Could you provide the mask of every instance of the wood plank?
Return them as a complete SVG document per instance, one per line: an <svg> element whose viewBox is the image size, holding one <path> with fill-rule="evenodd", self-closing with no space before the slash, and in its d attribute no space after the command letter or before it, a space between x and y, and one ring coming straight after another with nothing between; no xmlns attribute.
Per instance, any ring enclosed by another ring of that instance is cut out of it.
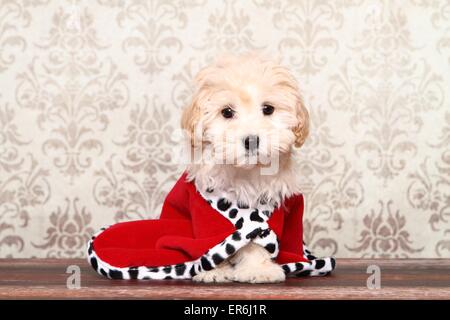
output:
<svg viewBox="0 0 450 320"><path fill-rule="evenodd" d="M339 259L336 271L332 275L325 277L291 278L281 284L201 284L188 281L156 281L110 280L97 275L83 259L0 259L0 299L159 299L308 299L450 299L450 259L379 260ZM381 269L381 289L368 289L366 283L368 276L366 270L369 265L378 265ZM69 265L78 265L81 270L81 289L68 289L66 283L68 276L66 270Z"/></svg>

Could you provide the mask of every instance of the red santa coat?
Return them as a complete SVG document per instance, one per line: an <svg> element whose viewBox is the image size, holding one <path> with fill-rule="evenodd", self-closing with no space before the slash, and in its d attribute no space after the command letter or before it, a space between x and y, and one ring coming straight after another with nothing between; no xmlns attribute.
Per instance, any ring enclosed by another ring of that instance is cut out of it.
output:
<svg viewBox="0 0 450 320"><path fill-rule="evenodd" d="M119 223L103 229L88 242L88 260L96 271L107 277L123 279L188 279L200 272L210 270L251 241L263 245L283 268L288 275L326 275L335 267L334 258L317 259L304 247L302 221L304 206L303 195L293 195L271 211L263 211L267 217L256 209L241 206L223 198L211 200L206 192L201 194L196 188L195 184L186 180L186 174L183 174L165 199L159 220L144 220Z"/></svg>

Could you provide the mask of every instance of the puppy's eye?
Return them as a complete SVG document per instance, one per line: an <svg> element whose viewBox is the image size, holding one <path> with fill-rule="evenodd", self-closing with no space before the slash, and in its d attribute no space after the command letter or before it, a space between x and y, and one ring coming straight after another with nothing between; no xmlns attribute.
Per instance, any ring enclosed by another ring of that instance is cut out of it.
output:
<svg viewBox="0 0 450 320"><path fill-rule="evenodd" d="M227 118L232 118L234 116L235 112L230 106L228 106L224 107L221 111L221 113L223 117L229 119Z"/></svg>
<svg viewBox="0 0 450 320"><path fill-rule="evenodd" d="M269 115L273 114L275 108L272 105L268 104L264 104L262 110L262 111L264 115Z"/></svg>

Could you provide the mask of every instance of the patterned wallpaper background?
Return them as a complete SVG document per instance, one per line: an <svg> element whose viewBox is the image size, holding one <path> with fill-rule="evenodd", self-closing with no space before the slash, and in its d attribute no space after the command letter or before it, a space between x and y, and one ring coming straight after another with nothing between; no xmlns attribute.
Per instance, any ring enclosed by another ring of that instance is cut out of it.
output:
<svg viewBox="0 0 450 320"><path fill-rule="evenodd" d="M318 253L349 257L450 257L450 1L424 0L383 1L353 0L233 0L217 1L195 0L160 1L128 0L0 0L0 257L83 257L87 238L101 226L121 221L157 217L164 197L184 168L172 161L172 150L178 144L171 134L179 127L180 111L190 98L192 76L219 53L264 50L290 67L299 81L312 118L312 134L299 156L300 175L306 196L305 240Z"/></svg>

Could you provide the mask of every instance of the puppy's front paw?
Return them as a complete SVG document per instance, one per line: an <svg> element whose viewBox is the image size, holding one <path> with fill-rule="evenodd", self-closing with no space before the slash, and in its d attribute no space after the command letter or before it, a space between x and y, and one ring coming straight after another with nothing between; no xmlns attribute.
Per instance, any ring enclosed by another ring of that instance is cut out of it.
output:
<svg viewBox="0 0 450 320"><path fill-rule="evenodd" d="M205 271L200 273L193 277L192 281L198 282L213 283L211 282L223 283L230 282L232 281L231 277L232 276L225 271L219 268L208 271Z"/></svg>
<svg viewBox="0 0 450 320"><path fill-rule="evenodd" d="M260 266L252 268L248 266L240 268L234 272L233 280L238 282L257 283L273 283L282 282L286 279L285 274L282 268L278 265L274 263L270 263Z"/></svg>

